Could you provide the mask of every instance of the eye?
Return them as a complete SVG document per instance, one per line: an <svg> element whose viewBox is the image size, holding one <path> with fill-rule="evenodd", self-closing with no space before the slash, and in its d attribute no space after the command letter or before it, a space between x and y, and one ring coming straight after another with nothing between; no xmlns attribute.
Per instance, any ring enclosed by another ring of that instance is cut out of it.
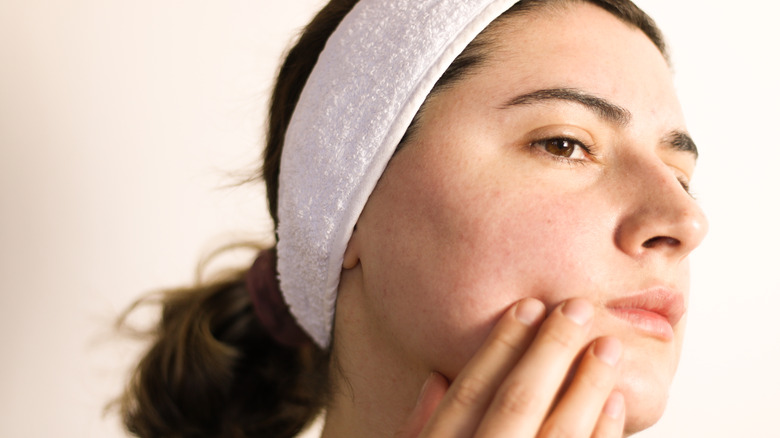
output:
<svg viewBox="0 0 780 438"><path fill-rule="evenodd" d="M585 160L591 153L590 149L581 142L574 139L563 137L550 138L539 140L532 143L533 146L551 155L560 159L576 161Z"/></svg>
<svg viewBox="0 0 780 438"><path fill-rule="evenodd" d="M678 180L683 189L690 194L690 186L688 182L682 178L678 178Z"/></svg>
<svg viewBox="0 0 780 438"><path fill-rule="evenodd" d="M688 194L691 198L696 199L696 197L692 192L690 186L690 182L688 178L684 176L678 176L677 179L681 186Z"/></svg>

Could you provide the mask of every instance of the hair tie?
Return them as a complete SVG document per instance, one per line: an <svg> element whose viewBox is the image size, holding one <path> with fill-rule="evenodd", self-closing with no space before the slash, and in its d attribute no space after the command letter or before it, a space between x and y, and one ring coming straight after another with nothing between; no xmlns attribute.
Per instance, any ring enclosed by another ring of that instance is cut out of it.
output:
<svg viewBox="0 0 780 438"><path fill-rule="evenodd" d="M300 347L312 343L310 338L297 323L284 300L280 290L276 272L276 249L262 250L245 276L245 281L247 289L252 301L255 313L262 325L270 336L279 344L290 347Z"/></svg>

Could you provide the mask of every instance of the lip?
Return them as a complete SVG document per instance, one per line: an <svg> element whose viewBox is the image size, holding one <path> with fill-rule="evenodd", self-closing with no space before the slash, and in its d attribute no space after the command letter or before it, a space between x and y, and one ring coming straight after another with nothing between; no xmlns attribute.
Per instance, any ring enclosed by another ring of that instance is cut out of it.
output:
<svg viewBox="0 0 780 438"><path fill-rule="evenodd" d="M673 328L680 320L686 312L685 300L682 294L667 288L659 287L646 290L642 292L612 300L606 304L606 308L615 316L627 322L638 330L665 341L670 341L675 337Z"/></svg>

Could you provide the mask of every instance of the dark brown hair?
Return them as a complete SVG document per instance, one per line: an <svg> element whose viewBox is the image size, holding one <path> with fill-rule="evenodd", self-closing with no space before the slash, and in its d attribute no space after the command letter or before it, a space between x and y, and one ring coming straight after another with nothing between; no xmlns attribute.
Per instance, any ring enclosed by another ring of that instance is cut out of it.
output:
<svg viewBox="0 0 780 438"><path fill-rule="evenodd" d="M152 338L150 346L134 370L124 393L117 401L125 426L130 433L143 437L289 437L297 435L327 403L329 354L312 344L295 349L276 344L263 329L255 316L244 282L245 271L235 271L194 287L163 292L140 300L125 313L118 324L124 324L130 311L144 304L158 304L161 308L161 318L149 334ZM326 41L357 0L331 0L313 19L290 50L280 68L271 101L262 170L271 215L277 224L279 166L287 127L302 90ZM451 65L434 87L432 95L474 72L485 61L491 40L491 30L509 17L551 5L585 1L599 6L630 25L642 30L668 59L662 35L652 20L628 0L526 0L518 3L477 37ZM416 117L403 139L408 139L418 122Z"/></svg>

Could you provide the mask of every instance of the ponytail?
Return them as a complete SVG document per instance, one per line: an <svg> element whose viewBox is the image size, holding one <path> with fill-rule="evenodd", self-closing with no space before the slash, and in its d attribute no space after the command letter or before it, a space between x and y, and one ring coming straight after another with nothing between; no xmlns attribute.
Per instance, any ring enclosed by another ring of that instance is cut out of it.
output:
<svg viewBox="0 0 780 438"><path fill-rule="evenodd" d="M311 343L295 348L278 345L259 323L244 283L245 272L234 272L214 281L194 288L167 291L139 300L119 322L125 323L129 312L145 304L158 303L162 309L159 323L148 333L154 340L134 371L125 392L118 402L125 426L129 432L140 437L294 437L320 412L326 393L328 355Z"/></svg>

